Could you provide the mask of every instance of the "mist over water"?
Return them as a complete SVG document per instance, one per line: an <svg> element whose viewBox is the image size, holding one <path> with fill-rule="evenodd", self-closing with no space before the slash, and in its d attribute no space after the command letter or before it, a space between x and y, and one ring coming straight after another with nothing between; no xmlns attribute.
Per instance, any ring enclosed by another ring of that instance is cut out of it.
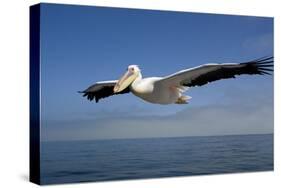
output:
<svg viewBox="0 0 281 188"><path fill-rule="evenodd" d="M197 175L223 173L248 172L273 170L273 134L261 134L259 135L212 136L200 137L157 138L132 139L96 140L86 141L54 141L41 143L41 180L42 184L68 183L76 182L117 180L151 178L179 176Z"/></svg>

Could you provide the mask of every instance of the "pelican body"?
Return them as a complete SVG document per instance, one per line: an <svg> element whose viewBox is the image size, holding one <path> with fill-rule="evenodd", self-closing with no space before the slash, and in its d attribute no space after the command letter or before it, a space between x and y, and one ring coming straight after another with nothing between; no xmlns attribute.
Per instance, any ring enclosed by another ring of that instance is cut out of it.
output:
<svg viewBox="0 0 281 188"><path fill-rule="evenodd" d="M108 97L114 95L132 92L136 96L147 102L157 104L187 104L191 98L190 96L186 96L183 94L189 87L200 86L207 84L214 81L222 79L235 78L236 75L247 74L252 75L257 74L261 75L268 74L273 71L270 67L273 67L273 57L266 57L242 63L207 64L188 69L182 70L173 74L163 77L156 77L142 78L141 69L136 65L129 65L125 74L118 80L106 81L98 82L81 92L91 101L95 99L96 103L102 98Z"/></svg>
<svg viewBox="0 0 281 188"><path fill-rule="evenodd" d="M179 99L183 97L182 93L180 89L180 88L165 86L166 85L157 84L157 80L158 81L162 79L159 77L153 77L142 79L141 80L141 75L139 79L139 77L130 85L130 89L133 94L142 99L148 102L158 104L166 104L179 103ZM182 101L182 103L186 103L186 101Z"/></svg>

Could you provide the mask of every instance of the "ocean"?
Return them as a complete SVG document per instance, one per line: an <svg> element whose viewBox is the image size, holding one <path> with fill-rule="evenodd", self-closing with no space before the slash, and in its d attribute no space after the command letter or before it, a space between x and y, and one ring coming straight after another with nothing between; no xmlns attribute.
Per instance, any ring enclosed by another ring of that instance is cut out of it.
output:
<svg viewBox="0 0 281 188"><path fill-rule="evenodd" d="M261 134L259 135L243 135L221 136L188 137L166 138L121 139L103 140L75 141L57 141L41 142L41 184L47 184L68 183L94 181L101 181L169 177L214 174L243 172L266 171L273 170L273 134Z"/></svg>

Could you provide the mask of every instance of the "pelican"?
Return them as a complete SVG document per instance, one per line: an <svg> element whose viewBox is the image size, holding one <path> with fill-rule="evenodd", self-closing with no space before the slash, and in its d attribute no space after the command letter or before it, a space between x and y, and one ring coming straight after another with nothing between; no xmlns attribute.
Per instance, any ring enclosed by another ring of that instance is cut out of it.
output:
<svg viewBox="0 0 281 188"><path fill-rule="evenodd" d="M94 98L96 103L98 103L100 99L115 95L128 93L131 92L136 96L148 102L156 104L187 104L192 97L184 95L184 93L189 87L200 86L222 79L234 78L238 75L246 74L251 75L261 75L270 74L273 70L273 57L263 57L255 60L239 63L208 64L201 65L193 68L186 69L164 77L156 77L142 78L141 69L136 65L129 65L126 72L119 80L103 81L97 82L83 91L79 91L91 102Z"/></svg>

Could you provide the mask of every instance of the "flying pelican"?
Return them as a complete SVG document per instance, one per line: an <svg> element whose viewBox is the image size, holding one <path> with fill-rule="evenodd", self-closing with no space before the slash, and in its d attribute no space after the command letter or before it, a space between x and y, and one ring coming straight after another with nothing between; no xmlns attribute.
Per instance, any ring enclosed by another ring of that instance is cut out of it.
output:
<svg viewBox="0 0 281 188"><path fill-rule="evenodd" d="M136 65L129 65L125 74L118 80L96 82L96 83L85 90L79 92L84 94L84 97L91 101L95 99L96 103L101 99L110 96L132 92L136 96L148 102L158 104L187 104L190 97L182 94L190 87L201 86L217 80L224 79L233 78L237 75L247 74L252 75L256 74L260 75L269 74L273 71L273 57L264 57L247 62L237 63L211 64L205 64L192 68L186 69L164 77L156 77L142 78L141 69Z"/></svg>

